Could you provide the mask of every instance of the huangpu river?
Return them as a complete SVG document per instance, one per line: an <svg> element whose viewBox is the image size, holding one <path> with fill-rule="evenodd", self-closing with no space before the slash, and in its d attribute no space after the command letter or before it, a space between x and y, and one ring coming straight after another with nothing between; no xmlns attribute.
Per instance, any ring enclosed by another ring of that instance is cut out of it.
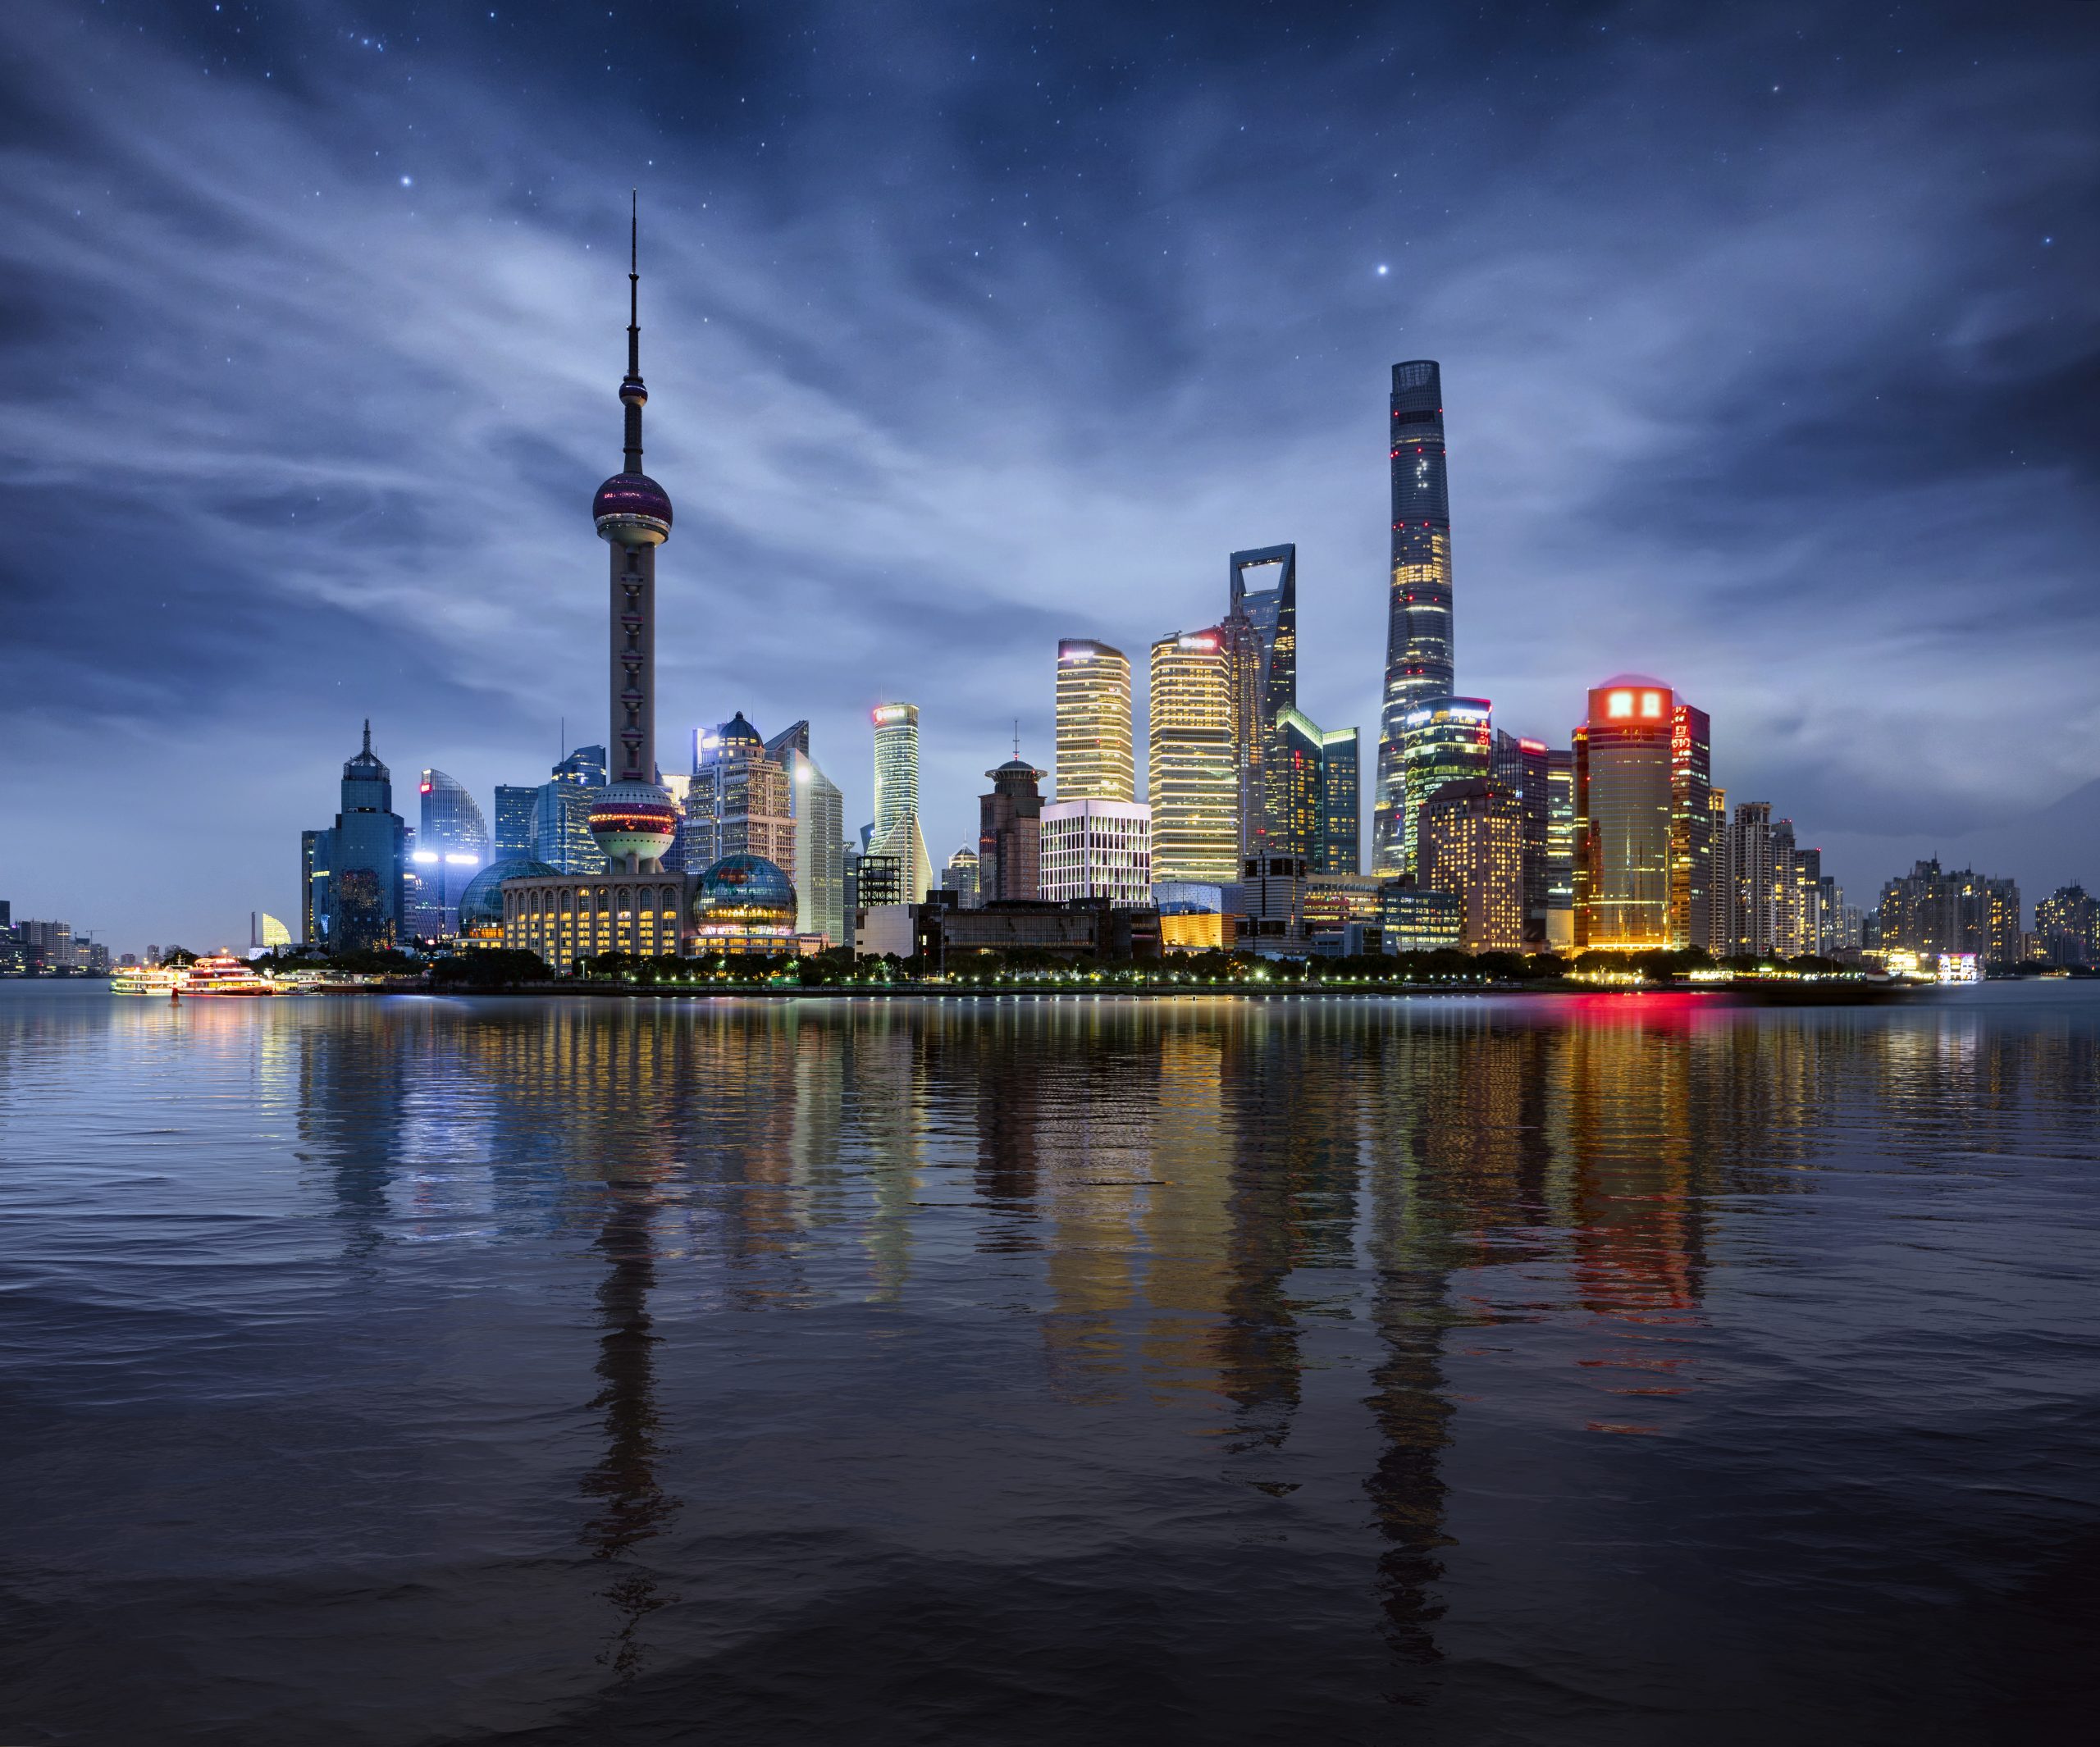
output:
<svg viewBox="0 0 2100 1747"><path fill-rule="evenodd" d="M1708 996L815 1000L356 997L165 1004L66 983L0 983L0 1742L404 1747L466 1743L1832 1743L2089 1740L2100 1681L2100 984L2055 982L1947 990L1875 1008L1755 1009Z"/></svg>

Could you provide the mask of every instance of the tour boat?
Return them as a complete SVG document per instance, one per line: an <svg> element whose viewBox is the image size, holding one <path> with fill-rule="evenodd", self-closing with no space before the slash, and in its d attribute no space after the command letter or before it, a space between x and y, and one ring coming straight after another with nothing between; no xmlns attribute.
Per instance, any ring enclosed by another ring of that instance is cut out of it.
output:
<svg viewBox="0 0 2100 1747"><path fill-rule="evenodd" d="M260 976L243 961L228 954L201 956L190 965L186 980L180 986L182 997L270 997L289 992Z"/></svg>
<svg viewBox="0 0 2100 1747"><path fill-rule="evenodd" d="M182 987L185 973L178 967L142 966L126 966L113 973L111 981L112 994L165 997Z"/></svg>

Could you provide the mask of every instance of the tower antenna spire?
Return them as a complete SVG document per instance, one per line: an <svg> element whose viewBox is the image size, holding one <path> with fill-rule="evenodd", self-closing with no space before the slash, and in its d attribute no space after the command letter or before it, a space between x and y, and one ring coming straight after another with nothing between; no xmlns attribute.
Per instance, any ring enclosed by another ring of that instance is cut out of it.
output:
<svg viewBox="0 0 2100 1747"><path fill-rule="evenodd" d="M624 409L624 472L633 475L642 472L642 408L648 397L639 367L638 289L638 189L631 189L630 274L630 317L628 331L628 361L626 376L619 390Z"/></svg>
<svg viewBox="0 0 2100 1747"><path fill-rule="evenodd" d="M639 381L638 342L638 192L637 189L631 190L630 282L630 321L628 329L629 346L628 376Z"/></svg>
<svg viewBox="0 0 2100 1747"><path fill-rule="evenodd" d="M372 755L371 729L369 717L363 719L363 754L368 756Z"/></svg>

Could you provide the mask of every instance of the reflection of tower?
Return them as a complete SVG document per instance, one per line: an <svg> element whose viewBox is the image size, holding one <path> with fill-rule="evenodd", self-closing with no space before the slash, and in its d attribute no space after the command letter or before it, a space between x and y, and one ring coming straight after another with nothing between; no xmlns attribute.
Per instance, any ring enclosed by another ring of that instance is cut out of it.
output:
<svg viewBox="0 0 2100 1747"><path fill-rule="evenodd" d="M645 1180L609 1183L608 1212L597 1243L608 1269L597 1293L602 1330L596 1371L602 1386L591 1405L603 1412L606 1454L582 1483L584 1495L600 1502L600 1511L586 1526L583 1538L598 1560L616 1560L659 1532L679 1504L664 1493L655 1472L660 1456L653 1348L656 1343L647 1302L656 1275L649 1228L654 1209L653 1186ZM640 1658L639 1628L646 1615L664 1603L652 1572L632 1566L616 1575L605 1592L622 1622L606 1658L622 1677L633 1673Z"/></svg>
<svg viewBox="0 0 2100 1747"><path fill-rule="evenodd" d="M655 781L654 716L655 550L672 529L672 505L662 487L642 472L642 412L648 396L638 368L638 294L635 229L631 229L630 300L628 370L619 392L624 410L623 470L600 485L592 506L597 531L610 545L610 783L591 805L590 830L614 870L655 873L677 834L678 815L667 791Z"/></svg>

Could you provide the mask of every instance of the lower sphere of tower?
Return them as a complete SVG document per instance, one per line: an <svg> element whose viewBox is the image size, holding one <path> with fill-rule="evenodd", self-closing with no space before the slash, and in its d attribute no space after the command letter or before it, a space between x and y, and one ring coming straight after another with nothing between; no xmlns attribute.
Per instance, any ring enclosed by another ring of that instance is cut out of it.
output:
<svg viewBox="0 0 2100 1747"><path fill-rule="evenodd" d="M600 792L589 814L589 830L600 848L616 866L632 856L643 861L659 860L675 839L680 814L666 791L651 782L622 782L611 784Z"/></svg>

